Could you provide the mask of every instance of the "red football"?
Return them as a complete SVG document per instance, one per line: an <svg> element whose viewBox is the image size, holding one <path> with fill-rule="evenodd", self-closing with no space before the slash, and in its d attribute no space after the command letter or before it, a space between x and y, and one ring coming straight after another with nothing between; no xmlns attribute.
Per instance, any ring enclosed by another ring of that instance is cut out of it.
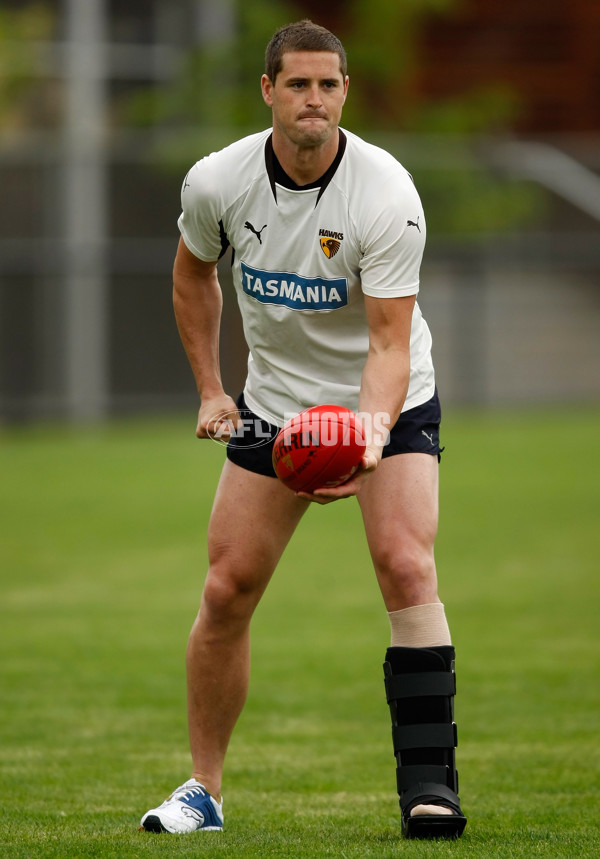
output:
<svg viewBox="0 0 600 859"><path fill-rule="evenodd" d="M304 491L311 492L318 488L338 486L350 478L360 463L366 447L364 432L360 420L354 412L346 407L334 405L320 405L303 411L286 422L277 435L273 450L273 465L278 478L293 491Z"/></svg>

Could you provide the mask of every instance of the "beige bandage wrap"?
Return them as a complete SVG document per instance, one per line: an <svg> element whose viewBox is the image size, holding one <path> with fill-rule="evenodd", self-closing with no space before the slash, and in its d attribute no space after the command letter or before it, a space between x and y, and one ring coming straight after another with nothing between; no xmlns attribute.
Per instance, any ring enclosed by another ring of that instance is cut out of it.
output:
<svg viewBox="0 0 600 859"><path fill-rule="evenodd" d="M440 602L420 605L388 613L391 629L391 646L422 648L440 646L451 645L451 637L445 614L444 605Z"/></svg>

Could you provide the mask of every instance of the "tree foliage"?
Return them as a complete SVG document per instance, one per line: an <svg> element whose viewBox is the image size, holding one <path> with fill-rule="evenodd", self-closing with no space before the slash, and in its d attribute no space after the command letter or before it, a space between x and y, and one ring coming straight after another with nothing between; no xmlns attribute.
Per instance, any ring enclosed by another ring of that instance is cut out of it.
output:
<svg viewBox="0 0 600 859"><path fill-rule="evenodd" d="M49 7L43 3L33 3L18 9L0 8L0 119L3 129L20 126L30 121L30 103L27 97L35 90L36 41L48 38L53 26L54 16Z"/></svg>

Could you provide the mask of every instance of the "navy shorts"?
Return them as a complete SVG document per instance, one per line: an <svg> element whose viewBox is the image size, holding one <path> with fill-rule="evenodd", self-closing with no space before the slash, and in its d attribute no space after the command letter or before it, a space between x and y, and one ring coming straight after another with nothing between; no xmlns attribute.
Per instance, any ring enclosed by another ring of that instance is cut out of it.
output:
<svg viewBox="0 0 600 859"><path fill-rule="evenodd" d="M383 449L382 458L407 453L424 453L437 456L439 461L442 450L439 441L439 431L441 419L441 409L437 389L432 398L425 403L402 413L391 430L389 440ZM276 477L272 464L272 450L279 428L261 419L247 408L243 395L240 394L237 403L242 419L242 426L231 438L227 447L227 457L238 466L259 474L272 477Z"/></svg>

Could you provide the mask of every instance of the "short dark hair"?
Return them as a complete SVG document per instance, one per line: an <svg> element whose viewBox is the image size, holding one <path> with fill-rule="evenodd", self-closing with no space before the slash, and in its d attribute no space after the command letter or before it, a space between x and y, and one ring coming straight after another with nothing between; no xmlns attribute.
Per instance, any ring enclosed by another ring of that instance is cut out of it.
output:
<svg viewBox="0 0 600 859"><path fill-rule="evenodd" d="M283 26L272 37L267 47L265 57L265 73L274 84L277 74L281 71L284 53L296 51L331 52L339 54L340 70L344 79L347 74L347 59L343 45L335 35L323 27L314 23L307 18L298 22Z"/></svg>

